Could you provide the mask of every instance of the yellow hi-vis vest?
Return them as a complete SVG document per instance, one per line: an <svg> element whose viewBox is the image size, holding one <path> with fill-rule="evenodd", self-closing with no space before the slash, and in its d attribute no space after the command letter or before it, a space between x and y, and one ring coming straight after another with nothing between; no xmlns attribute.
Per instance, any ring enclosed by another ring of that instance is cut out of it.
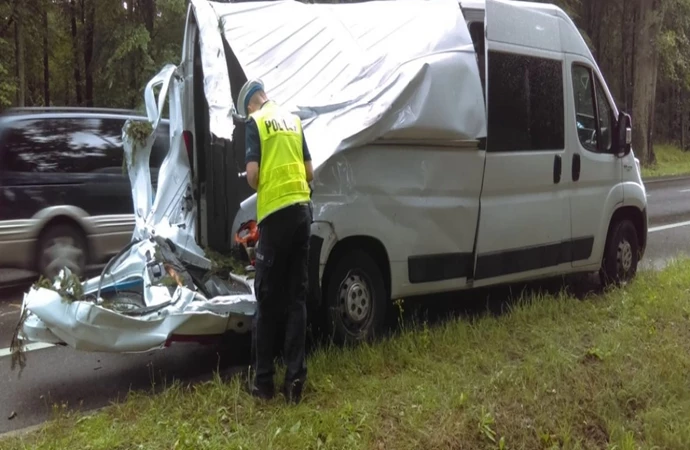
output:
<svg viewBox="0 0 690 450"><path fill-rule="evenodd" d="M259 110L251 114L257 125L261 146L261 160L259 170L259 182L257 192L257 224L270 214L285 207L299 203L306 203L310 201L310 190L306 177L306 172L304 163L301 121L298 116L284 110L273 102L269 101Z"/></svg>

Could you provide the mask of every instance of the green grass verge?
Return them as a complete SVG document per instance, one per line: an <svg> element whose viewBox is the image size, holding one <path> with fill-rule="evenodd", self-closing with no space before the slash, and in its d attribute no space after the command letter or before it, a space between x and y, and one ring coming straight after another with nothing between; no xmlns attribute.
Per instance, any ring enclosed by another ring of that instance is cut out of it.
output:
<svg viewBox="0 0 690 450"><path fill-rule="evenodd" d="M657 273L642 273L630 287L579 300L565 295L531 297L517 303L504 315L451 320L440 326L402 330L399 335L372 345L363 345L350 349L323 349L309 359L310 381L301 406L285 406L281 397L262 405L244 394L237 379L224 383L219 378L189 387L177 384L156 395L133 393L126 401L91 416L64 413L35 434L0 442L1 449L373 449L610 449L629 450L641 448L688 449L690 433L690 261L680 261Z"/></svg>
<svg viewBox="0 0 690 450"><path fill-rule="evenodd" d="M657 160L656 165L652 167L642 168L642 174L643 178L683 175L690 175L690 152L686 152L675 146L669 145L655 145L655 152Z"/></svg>

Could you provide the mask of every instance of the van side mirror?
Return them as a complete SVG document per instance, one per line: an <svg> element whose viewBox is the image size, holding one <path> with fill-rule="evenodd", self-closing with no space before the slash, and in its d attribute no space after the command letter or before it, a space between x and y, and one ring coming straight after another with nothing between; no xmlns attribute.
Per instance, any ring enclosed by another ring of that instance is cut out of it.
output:
<svg viewBox="0 0 690 450"><path fill-rule="evenodd" d="M620 156L626 156L631 153L632 147L632 133L631 116L627 113L620 111L617 124L617 132L616 136L617 140L616 144L617 154Z"/></svg>

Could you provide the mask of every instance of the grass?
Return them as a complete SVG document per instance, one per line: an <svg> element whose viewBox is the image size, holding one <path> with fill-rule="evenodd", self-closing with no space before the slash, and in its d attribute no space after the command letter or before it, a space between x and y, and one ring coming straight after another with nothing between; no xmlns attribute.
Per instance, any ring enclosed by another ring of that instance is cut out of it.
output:
<svg viewBox="0 0 690 450"><path fill-rule="evenodd" d="M27 436L0 441L2 449L297 449L604 449L631 450L640 448L687 449L690 436L690 261L678 261L659 273L641 273L629 287L579 299L564 294L531 296L513 304L505 314L448 320L437 326L404 327L397 335L373 344L348 349L326 348L316 351L309 361L309 382L302 405L287 407L280 397L268 403L258 403L243 393L238 377L225 381L218 375L211 381L190 386L175 384L159 394L133 393L125 400L89 417L61 411L43 430Z"/></svg>
<svg viewBox="0 0 690 450"><path fill-rule="evenodd" d="M676 146L670 145L655 145L655 151L657 162L655 166L641 169L643 178L683 175L690 175L690 153L682 150Z"/></svg>

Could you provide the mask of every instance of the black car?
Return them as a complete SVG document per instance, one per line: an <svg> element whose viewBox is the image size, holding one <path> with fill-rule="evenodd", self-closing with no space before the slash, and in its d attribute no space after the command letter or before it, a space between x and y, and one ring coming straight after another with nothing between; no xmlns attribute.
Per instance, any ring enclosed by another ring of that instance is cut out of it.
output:
<svg viewBox="0 0 690 450"><path fill-rule="evenodd" d="M131 240L134 223L132 192L128 175L123 170L123 153L122 132L125 121L130 118L146 120L145 116L133 111L85 108L23 108L6 111L0 118L0 268L15 268L35 271L48 277L54 277L65 266L81 276L88 266L105 262ZM150 159L152 182L155 190L158 170L169 149L169 122L161 121Z"/></svg>

